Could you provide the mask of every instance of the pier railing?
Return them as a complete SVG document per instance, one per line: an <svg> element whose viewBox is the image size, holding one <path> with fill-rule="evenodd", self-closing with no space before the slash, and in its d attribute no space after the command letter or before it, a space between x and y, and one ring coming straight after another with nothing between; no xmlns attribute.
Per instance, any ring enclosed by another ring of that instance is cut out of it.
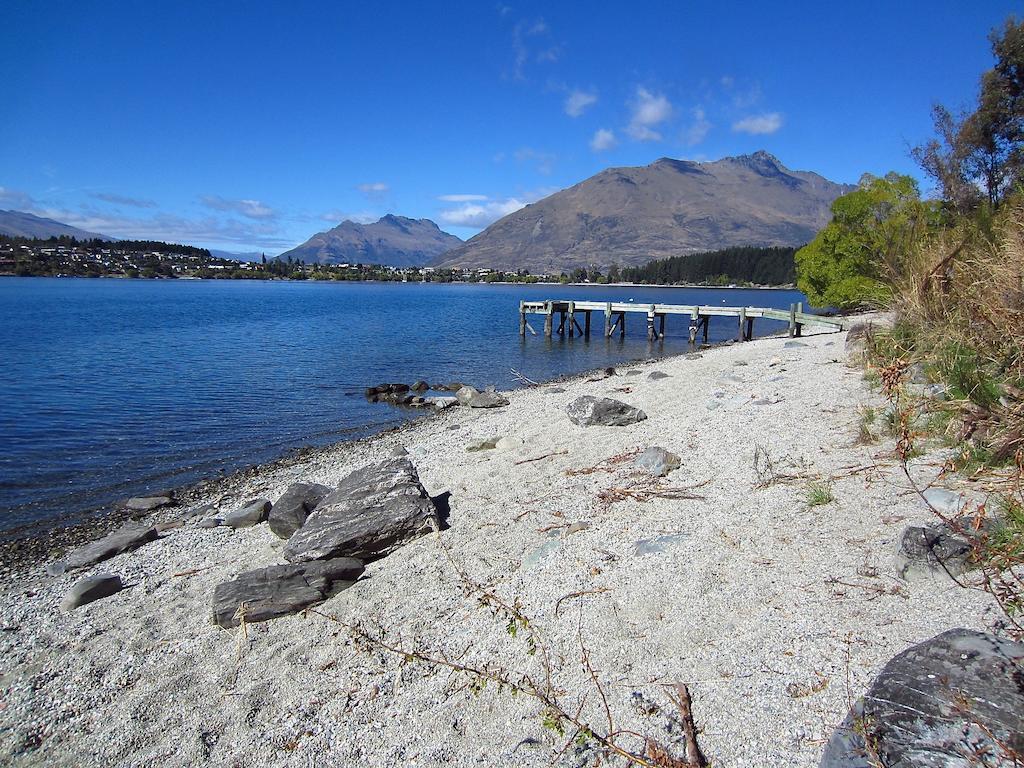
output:
<svg viewBox="0 0 1024 768"><path fill-rule="evenodd" d="M788 322L790 336L800 336L804 326L818 325L836 332L844 330L844 323L837 318L825 317L804 312L802 303L791 304L789 310L759 307L733 307L706 305L645 304L629 302L615 302L548 300L546 301L520 301L520 334L525 336L528 330L535 336L538 332L529 324L528 315L543 315L543 334L550 338L553 334L590 337L593 313L604 314L604 337L611 337L617 330L621 337L625 335L627 313L646 315L648 341L664 338L667 315L677 315L689 318L689 341L694 344L699 332L707 342L709 325L711 317L733 317L737 319L739 340L746 341L753 338L755 319L761 318ZM556 313L560 319L556 330L554 323ZM581 327L577 315L583 315L584 321Z"/></svg>

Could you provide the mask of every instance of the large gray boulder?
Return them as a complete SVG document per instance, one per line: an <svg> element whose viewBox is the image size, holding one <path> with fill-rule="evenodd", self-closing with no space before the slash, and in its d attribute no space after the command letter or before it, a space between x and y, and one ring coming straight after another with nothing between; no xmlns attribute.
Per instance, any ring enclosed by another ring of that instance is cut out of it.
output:
<svg viewBox="0 0 1024 768"><path fill-rule="evenodd" d="M893 768L966 768L1019 765L1012 758L1024 752L1024 645L972 630L954 628L903 652L886 665L829 740L820 763L821 768L871 768L878 765Z"/></svg>
<svg viewBox="0 0 1024 768"><path fill-rule="evenodd" d="M272 505L270 501L265 499L255 499L248 501L241 507L226 515L223 519L222 524L235 529L254 526L265 521Z"/></svg>
<svg viewBox="0 0 1024 768"><path fill-rule="evenodd" d="M472 408L488 408L501 407L509 405L509 401L504 397L492 390L481 392L470 386L464 386L456 391L455 396L460 405L466 406Z"/></svg>
<svg viewBox="0 0 1024 768"><path fill-rule="evenodd" d="M646 413L621 401L605 397L597 397L586 395L578 398L567 406L566 412L570 420L574 423L581 426L627 426L647 419Z"/></svg>
<svg viewBox="0 0 1024 768"><path fill-rule="evenodd" d="M57 575L66 571L84 567L103 561L123 552L133 549L157 538L158 532L154 526L136 522L130 522L100 539L86 544L73 550L65 556L63 560L51 564L46 568L51 575Z"/></svg>
<svg viewBox="0 0 1024 768"><path fill-rule="evenodd" d="M338 558L308 563L273 566L240 574L234 580L219 584L215 589L212 602L213 622L224 628L238 627L243 617L247 623L263 621L294 613L321 602L350 586L363 574L364 566L360 561L352 558Z"/></svg>
<svg viewBox="0 0 1024 768"><path fill-rule="evenodd" d="M332 490L329 486L313 483L294 483L288 487L279 499L273 505L269 512L268 523L272 532L282 539L286 539L293 535L305 522L310 513Z"/></svg>
<svg viewBox="0 0 1024 768"><path fill-rule="evenodd" d="M439 527L435 506L420 482L417 471L405 451L385 461L356 470L342 480L338 487L322 500L284 547L284 557L293 563L337 557L355 557L366 561L385 556L409 541Z"/></svg>
<svg viewBox="0 0 1024 768"><path fill-rule="evenodd" d="M122 590L123 586L120 576L108 574L97 574L79 579L62 601L61 606L66 610L71 610L86 604L112 595Z"/></svg>

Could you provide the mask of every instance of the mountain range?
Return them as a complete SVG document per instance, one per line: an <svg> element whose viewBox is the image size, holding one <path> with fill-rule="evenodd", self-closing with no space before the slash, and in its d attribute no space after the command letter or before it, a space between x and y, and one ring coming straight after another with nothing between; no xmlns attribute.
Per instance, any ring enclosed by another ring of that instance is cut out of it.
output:
<svg viewBox="0 0 1024 768"><path fill-rule="evenodd" d="M611 168L504 217L435 262L436 266L501 269L507 271L526 269L535 274L569 272L578 267L636 266L655 259L744 245L799 246L808 242L831 220L830 203L855 187L832 182L815 173L790 170L768 152L760 151L753 154L725 158L712 162L696 162L662 158L646 166Z"/></svg>
<svg viewBox="0 0 1024 768"><path fill-rule="evenodd" d="M11 210L0 210L0 234L12 237L20 237L45 239L56 236L70 236L79 240L98 239L112 241L118 239L109 236L88 231L50 219L23 212Z"/></svg>
<svg viewBox="0 0 1024 768"><path fill-rule="evenodd" d="M304 243L279 255L278 259L302 260L306 263L332 264L345 263L379 264L395 266L423 266L432 263L440 256L463 243L459 238L443 231L430 219L415 219L389 214L372 223L362 224L347 220L332 229L316 234Z"/></svg>

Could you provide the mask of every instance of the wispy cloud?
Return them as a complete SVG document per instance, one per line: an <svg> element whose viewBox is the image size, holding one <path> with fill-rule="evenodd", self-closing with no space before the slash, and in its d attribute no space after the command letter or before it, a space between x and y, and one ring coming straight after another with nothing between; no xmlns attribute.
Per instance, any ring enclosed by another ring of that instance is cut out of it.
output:
<svg viewBox="0 0 1024 768"><path fill-rule="evenodd" d="M367 224L372 223L378 220L380 216L370 212L347 212L336 210L324 212L318 217L322 220L336 225L346 221L350 221L361 224Z"/></svg>
<svg viewBox="0 0 1024 768"><path fill-rule="evenodd" d="M497 220L524 207L528 203L517 198L511 198L504 200L481 203L466 203L455 208L442 211L439 216L441 222L447 225L480 228L486 227Z"/></svg>
<svg viewBox="0 0 1024 768"><path fill-rule="evenodd" d="M228 199L214 195L206 195L199 198L203 205L214 210L235 213L251 219L260 220L274 219L278 215L275 210L258 200L250 199Z"/></svg>
<svg viewBox="0 0 1024 768"><path fill-rule="evenodd" d="M487 195L477 194L448 194L446 195L440 195L437 199L444 202L463 202L484 201L489 199Z"/></svg>
<svg viewBox="0 0 1024 768"><path fill-rule="evenodd" d="M96 192L91 194L91 197L110 204L142 208L153 208L157 207L157 203L149 199L137 198L111 193Z"/></svg>
<svg viewBox="0 0 1024 768"><path fill-rule="evenodd" d="M639 141L660 141L663 137L655 128L666 121L672 116L673 108L669 100L663 94L656 94L643 87L638 87L634 97L630 103L632 113L630 122L626 130L631 137Z"/></svg>
<svg viewBox="0 0 1024 768"><path fill-rule="evenodd" d="M565 113L572 117L580 117L590 107L597 102L598 98L596 93L573 88L565 99L564 108Z"/></svg>
<svg viewBox="0 0 1024 768"><path fill-rule="evenodd" d="M391 189L387 183L380 181L375 182L365 183L357 185L357 190L369 197L374 197L384 195Z"/></svg>
<svg viewBox="0 0 1024 768"><path fill-rule="evenodd" d="M515 159L520 163L534 163L537 171L543 175L550 175L553 170L554 164L557 159L555 154L528 147L524 147L517 150L514 154Z"/></svg>
<svg viewBox="0 0 1024 768"><path fill-rule="evenodd" d="M36 204L35 200L29 194L22 191L0 186L0 204L22 210L32 209Z"/></svg>
<svg viewBox="0 0 1024 768"><path fill-rule="evenodd" d="M783 125L783 119L781 114L774 112L759 115L749 116L733 123L732 128L734 132L751 134L752 135L763 135L772 134L778 131Z"/></svg>
<svg viewBox="0 0 1024 768"><path fill-rule="evenodd" d="M526 20L520 21L513 27L512 35L514 58L511 77L516 80L526 80L526 67L532 61L541 63L557 61L561 56L561 46L553 42L548 24L542 18L530 21Z"/></svg>
<svg viewBox="0 0 1024 768"><path fill-rule="evenodd" d="M590 147L592 151L597 152L605 151L611 149L617 145L617 140L612 130L602 128L596 131L590 142Z"/></svg>
<svg viewBox="0 0 1024 768"><path fill-rule="evenodd" d="M712 127L712 123L708 120L704 109L700 107L692 109L692 121L688 127L684 130L683 140L687 145L692 146L699 144L704 140Z"/></svg>

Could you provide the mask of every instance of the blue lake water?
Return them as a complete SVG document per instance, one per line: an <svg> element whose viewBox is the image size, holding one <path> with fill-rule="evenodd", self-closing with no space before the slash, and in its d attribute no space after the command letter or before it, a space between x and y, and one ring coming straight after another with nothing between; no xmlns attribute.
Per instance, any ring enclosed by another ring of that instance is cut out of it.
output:
<svg viewBox="0 0 1024 768"><path fill-rule="evenodd" d="M383 382L450 381L514 388L513 367L534 380L688 350L686 318L669 317L666 340L648 344L644 318L631 315L625 340L602 338L603 317L595 316L595 333L589 340L518 335L519 300L572 299L786 307L805 298L799 292L722 289L293 282L0 278L0 532L30 523L67 521L145 490L179 485L280 456L290 449L365 436L422 414L365 401L363 388ZM737 321L718 317L711 322L711 342L735 337ZM758 320L757 335L783 326Z"/></svg>

